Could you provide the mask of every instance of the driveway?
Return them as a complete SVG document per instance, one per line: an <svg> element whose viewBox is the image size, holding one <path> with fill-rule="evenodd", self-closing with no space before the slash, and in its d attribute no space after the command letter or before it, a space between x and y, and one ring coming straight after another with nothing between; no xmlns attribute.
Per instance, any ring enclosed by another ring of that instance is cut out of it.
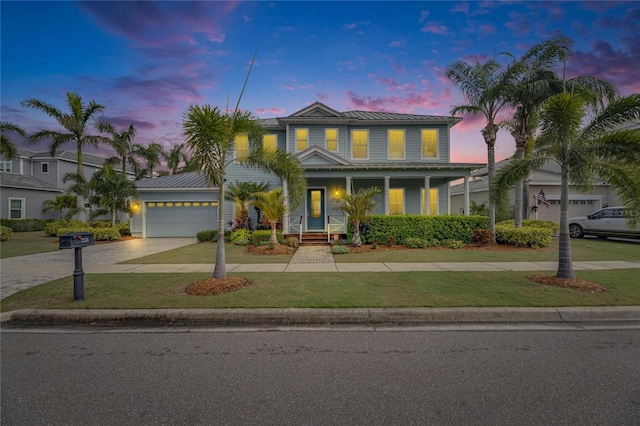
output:
<svg viewBox="0 0 640 426"><path fill-rule="evenodd" d="M57 279L72 275L75 268L74 250L59 250L59 251L9 258L0 260L0 298L4 298L18 291L48 282ZM153 254L196 243L196 238L149 238L145 239L133 239L124 241L94 245L83 249L83 267L101 265L111 265L131 259Z"/></svg>

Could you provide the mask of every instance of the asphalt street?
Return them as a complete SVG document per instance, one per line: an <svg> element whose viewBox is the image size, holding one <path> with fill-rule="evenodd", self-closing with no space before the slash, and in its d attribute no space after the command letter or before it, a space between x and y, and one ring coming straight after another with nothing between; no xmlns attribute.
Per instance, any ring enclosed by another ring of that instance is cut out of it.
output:
<svg viewBox="0 0 640 426"><path fill-rule="evenodd" d="M637 324L606 324L585 327L563 324L405 327L385 328L362 327L307 329L285 328L263 329L176 327L141 328L115 327L3 327L1 334L2 424L15 425L223 424L228 425L384 425L400 424L467 425L475 424L517 425L640 425L640 335Z"/></svg>

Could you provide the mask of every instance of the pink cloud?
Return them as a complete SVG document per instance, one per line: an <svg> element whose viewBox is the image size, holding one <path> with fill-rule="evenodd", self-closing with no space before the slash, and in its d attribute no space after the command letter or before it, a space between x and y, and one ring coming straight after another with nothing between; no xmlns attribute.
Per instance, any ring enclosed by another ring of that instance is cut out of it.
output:
<svg viewBox="0 0 640 426"><path fill-rule="evenodd" d="M442 35L447 33L447 27L437 22L431 21L433 22L429 22L421 28L421 31L426 33L430 33Z"/></svg>
<svg viewBox="0 0 640 426"><path fill-rule="evenodd" d="M291 85L286 85L282 87L286 90L292 91L295 90L295 87Z"/></svg>
<svg viewBox="0 0 640 426"><path fill-rule="evenodd" d="M279 108L271 107L270 109L269 107L269 112L273 114L280 115L284 113L285 112L285 108Z"/></svg>
<svg viewBox="0 0 640 426"><path fill-rule="evenodd" d="M388 45L391 47L401 47L403 44L403 42L398 40L394 40Z"/></svg>

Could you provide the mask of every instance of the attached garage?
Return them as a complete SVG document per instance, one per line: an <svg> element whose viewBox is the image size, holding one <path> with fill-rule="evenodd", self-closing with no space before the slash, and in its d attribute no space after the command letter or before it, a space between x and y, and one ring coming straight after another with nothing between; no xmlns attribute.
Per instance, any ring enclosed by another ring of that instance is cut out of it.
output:
<svg viewBox="0 0 640 426"><path fill-rule="evenodd" d="M582 199L569 199L568 217L585 216L592 213L601 208L602 204L601 197L588 198L588 196L583 196ZM559 222L560 216L560 199L549 199L549 208L540 203L538 207L538 220L550 220L555 222ZM532 215L532 219L536 216Z"/></svg>
<svg viewBox="0 0 640 426"><path fill-rule="evenodd" d="M218 213L217 202L201 201L168 201L164 202L145 202L145 221L143 221L146 228L145 236L149 238L158 237L195 237L198 232L208 229L216 229Z"/></svg>

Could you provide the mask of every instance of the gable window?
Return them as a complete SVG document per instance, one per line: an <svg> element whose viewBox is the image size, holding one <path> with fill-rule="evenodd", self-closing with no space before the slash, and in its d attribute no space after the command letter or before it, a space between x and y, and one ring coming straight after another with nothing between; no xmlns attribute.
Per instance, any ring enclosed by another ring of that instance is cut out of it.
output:
<svg viewBox="0 0 640 426"><path fill-rule="evenodd" d="M325 129L325 146L328 151L338 151L338 129L334 128L329 128L331 129Z"/></svg>
<svg viewBox="0 0 640 426"><path fill-rule="evenodd" d="M48 174L49 172L49 163L47 162L42 162L41 165L41 173L44 174Z"/></svg>
<svg viewBox="0 0 640 426"><path fill-rule="evenodd" d="M265 134L263 138L263 150L266 151L275 151L277 148L277 135L275 134Z"/></svg>
<svg viewBox="0 0 640 426"><path fill-rule="evenodd" d="M438 188L429 188L429 215L438 215L438 210L439 206L438 199L439 193ZM425 189L421 187L420 210L420 214L425 216Z"/></svg>
<svg viewBox="0 0 640 426"><path fill-rule="evenodd" d="M302 151L308 148L308 129L296 129L295 136L296 134L296 151Z"/></svg>
<svg viewBox="0 0 640 426"><path fill-rule="evenodd" d="M11 172L12 168L12 162L10 161L0 161L0 171L3 172Z"/></svg>
<svg viewBox="0 0 640 426"><path fill-rule="evenodd" d="M368 143L369 135L367 130L352 130L351 138L352 146L352 159L368 159Z"/></svg>
<svg viewBox="0 0 640 426"><path fill-rule="evenodd" d="M421 151L423 159L432 158L438 158L438 129L421 129Z"/></svg>
<svg viewBox="0 0 640 426"><path fill-rule="evenodd" d="M247 134L240 134L236 136L235 145L236 159L245 158L249 156L249 143Z"/></svg>
<svg viewBox="0 0 640 426"><path fill-rule="evenodd" d="M405 130L393 130L389 129L388 132L388 159L405 159Z"/></svg>
<svg viewBox="0 0 640 426"><path fill-rule="evenodd" d="M25 219L25 198L9 198L9 218L14 219Z"/></svg>
<svg viewBox="0 0 640 426"><path fill-rule="evenodd" d="M389 190L389 215L401 215L405 213L404 192L404 188L395 188Z"/></svg>

